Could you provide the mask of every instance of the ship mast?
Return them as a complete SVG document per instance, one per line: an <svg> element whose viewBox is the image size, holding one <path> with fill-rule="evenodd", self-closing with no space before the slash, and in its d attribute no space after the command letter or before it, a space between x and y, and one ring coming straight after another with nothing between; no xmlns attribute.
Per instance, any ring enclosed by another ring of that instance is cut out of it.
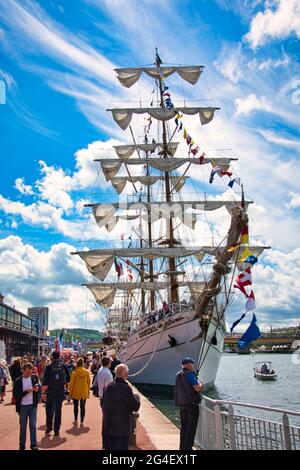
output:
<svg viewBox="0 0 300 470"><path fill-rule="evenodd" d="M178 303L179 299L178 292L178 287L176 275L172 274L176 272L176 265L175 258L170 258L169 263L170 280L171 290L171 303ZM174 247L174 235L173 222L171 216L170 219L166 219L166 225L167 229L166 232L167 238L166 243L168 243L169 247ZM162 132L163 148L163 157L168 159L168 146L166 130L166 124L164 120L162 122L163 134ZM165 171L165 182L166 202L171 202L172 198L171 199L170 181L169 172ZM160 107L165 108L163 93L164 93L162 75L159 75L158 81L160 94ZM158 54L157 47L156 49L155 62L157 67L160 68L162 62Z"/></svg>
<svg viewBox="0 0 300 470"><path fill-rule="evenodd" d="M148 213L148 245L150 249L152 246L152 234L151 215L150 204L149 204ZM149 278L150 282L154 282L154 269L153 260L149 260ZM155 309L155 293L154 291L150 291L150 307L151 311ZM150 186L147 186L147 202L151 203L151 195ZM147 164L146 175L148 176L150 175L148 162ZM146 152L146 157L148 161L148 152Z"/></svg>

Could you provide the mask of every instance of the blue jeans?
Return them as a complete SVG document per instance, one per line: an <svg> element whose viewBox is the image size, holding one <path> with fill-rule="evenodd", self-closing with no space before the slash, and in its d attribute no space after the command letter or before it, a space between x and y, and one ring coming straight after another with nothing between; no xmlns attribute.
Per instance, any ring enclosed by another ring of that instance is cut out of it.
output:
<svg viewBox="0 0 300 470"><path fill-rule="evenodd" d="M62 406L64 398L65 397L60 395L56 397L51 396L47 396L46 407L46 427L48 431L52 430L53 422L53 416L54 418L54 431L55 433L59 432L61 423Z"/></svg>
<svg viewBox="0 0 300 470"><path fill-rule="evenodd" d="M36 429L37 413L37 406L31 405L21 405L20 412L20 447L25 449L26 441L26 435L28 418L29 418L30 438L31 448L36 447L37 445Z"/></svg>

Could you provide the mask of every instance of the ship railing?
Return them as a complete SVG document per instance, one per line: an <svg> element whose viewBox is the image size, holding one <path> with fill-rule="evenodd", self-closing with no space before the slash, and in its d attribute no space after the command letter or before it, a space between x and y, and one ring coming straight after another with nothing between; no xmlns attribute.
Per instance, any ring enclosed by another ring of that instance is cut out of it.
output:
<svg viewBox="0 0 300 470"><path fill-rule="evenodd" d="M188 314L194 314L195 308L192 306L188 304L176 303L172 303L174 304L170 304L170 310L171 310L173 315L176 315L180 313L187 315Z"/></svg>
<svg viewBox="0 0 300 470"><path fill-rule="evenodd" d="M200 406L200 413L195 440L195 445L201 449L206 450L300 450L300 412L239 402L216 400L203 396Z"/></svg>

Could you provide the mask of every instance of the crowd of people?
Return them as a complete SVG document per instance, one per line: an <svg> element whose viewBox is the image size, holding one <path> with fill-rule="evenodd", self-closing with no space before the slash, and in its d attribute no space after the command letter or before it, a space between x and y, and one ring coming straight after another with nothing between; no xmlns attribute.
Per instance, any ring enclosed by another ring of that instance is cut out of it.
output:
<svg viewBox="0 0 300 470"><path fill-rule="evenodd" d="M161 320L167 315L171 314L173 312L165 301L162 304L162 308L158 310L151 311L146 313L141 317L140 324L141 327L148 326L160 321Z"/></svg>
<svg viewBox="0 0 300 470"><path fill-rule="evenodd" d="M9 368L5 361L1 361L0 368L1 403L3 403L7 385L12 382L12 397L11 401L15 406L20 419L19 449L25 451L27 428L29 421L30 439L30 450L38 450L36 425L38 405L45 404L46 426L45 434L50 436L53 431L54 436L59 436L62 419L62 407L64 400L73 401L74 426L79 426L78 417L80 418L80 427L84 426L86 410L86 401L92 391L95 396L100 398L103 419L102 428L102 447L106 450L127 450L129 443L130 428L133 411L137 411L140 406L139 396L133 393L132 389L127 382L128 374L128 367L120 362L114 353L109 357L105 351L101 353L95 353L91 359L87 356L81 356L76 353L70 356L61 356L59 351L54 351L50 357L45 355L37 358L29 355L22 357L15 358Z"/></svg>
<svg viewBox="0 0 300 470"><path fill-rule="evenodd" d="M90 395L90 390L99 399L102 412L102 448L106 450L128 450L130 431L132 424L132 414L140 408L140 396L134 393L128 381L129 370L126 364L122 364L115 354L108 356L106 352L94 354L91 360L86 356L75 355L62 357L59 351L54 351L50 356L42 356L38 358L29 355L21 358L15 358L9 368L5 361L0 361L0 381L1 403L3 403L7 385L12 381L12 397L11 401L15 406L20 419L19 450L25 450L28 421L29 423L31 450L38 450L37 435L37 414L38 406L45 405L46 425L45 434L49 436L53 432L55 436L59 436L62 419L62 407L64 400L73 401L74 420L73 425L78 426L78 415L80 419L80 426L84 425L86 410L86 402ZM193 445L199 413L199 393L202 387L193 370L194 360L190 358L184 358L182 362L182 370L177 374L175 386L175 402L180 408L181 425L180 442L180 450L191 450Z"/></svg>

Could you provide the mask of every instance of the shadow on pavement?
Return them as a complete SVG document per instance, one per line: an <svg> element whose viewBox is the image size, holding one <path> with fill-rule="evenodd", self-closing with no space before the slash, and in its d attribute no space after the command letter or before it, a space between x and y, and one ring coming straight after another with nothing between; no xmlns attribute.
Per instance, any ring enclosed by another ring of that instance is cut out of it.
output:
<svg viewBox="0 0 300 470"><path fill-rule="evenodd" d="M60 446L60 445L65 443L67 440L66 438L62 438L59 436L55 436L52 438L49 436L44 436L38 444L38 447L42 449L51 449Z"/></svg>
<svg viewBox="0 0 300 470"><path fill-rule="evenodd" d="M68 434L78 436L82 434L84 434L90 431L90 429L89 427L79 426L81 427L73 426L71 429L64 431Z"/></svg>

